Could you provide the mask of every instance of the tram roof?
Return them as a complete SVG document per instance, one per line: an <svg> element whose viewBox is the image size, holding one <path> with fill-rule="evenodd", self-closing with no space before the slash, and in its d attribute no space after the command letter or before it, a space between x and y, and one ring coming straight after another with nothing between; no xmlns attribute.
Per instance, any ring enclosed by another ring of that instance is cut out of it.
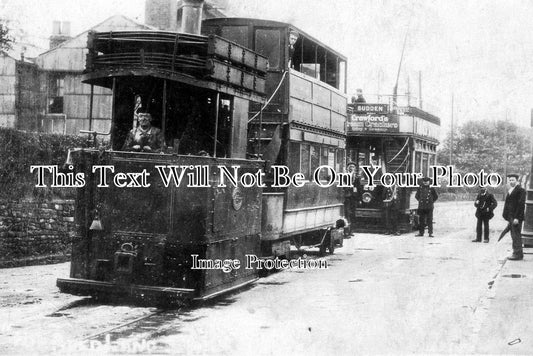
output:
<svg viewBox="0 0 533 356"><path fill-rule="evenodd" d="M277 27L288 28L297 31L301 35L302 35L306 38L311 40L346 62L347 57L343 55L339 52L326 45L321 41L310 35L304 31L291 24L272 20L268 20L251 18L231 17L226 18L219 18L207 19L202 22L208 24L248 25L270 27Z"/></svg>

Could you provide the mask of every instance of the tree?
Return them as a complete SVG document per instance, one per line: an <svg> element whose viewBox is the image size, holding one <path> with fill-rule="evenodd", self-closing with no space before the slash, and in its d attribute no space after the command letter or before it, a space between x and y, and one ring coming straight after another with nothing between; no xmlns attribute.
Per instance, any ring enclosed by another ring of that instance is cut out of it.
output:
<svg viewBox="0 0 533 356"><path fill-rule="evenodd" d="M483 169L487 172L496 172L503 176L505 169L505 155L507 151L507 171L526 175L531 169L531 129L518 127L514 124L503 121L469 121L459 127L454 133L452 162L457 171L464 173L471 172L476 173ZM449 133L438 154L440 164L449 164L449 157L450 136ZM507 141L507 149L504 145Z"/></svg>
<svg viewBox="0 0 533 356"><path fill-rule="evenodd" d="M0 20L0 51L3 50L8 50L12 49L12 44L14 41L9 32L10 32L9 28L7 26L4 22Z"/></svg>

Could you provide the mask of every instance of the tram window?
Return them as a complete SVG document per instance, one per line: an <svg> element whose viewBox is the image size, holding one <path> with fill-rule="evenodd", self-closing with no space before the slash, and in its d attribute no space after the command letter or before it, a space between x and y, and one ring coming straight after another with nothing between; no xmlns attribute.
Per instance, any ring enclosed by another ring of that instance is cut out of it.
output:
<svg viewBox="0 0 533 356"><path fill-rule="evenodd" d="M116 104L115 108L113 130L113 149L118 150L123 149L124 144L131 130L137 128L137 121L139 117L138 113L148 113L152 116L151 126L162 130L162 96L155 93L162 93L163 89L163 81L149 80L126 80L118 82L115 94L115 100Z"/></svg>
<svg viewBox="0 0 533 356"><path fill-rule="evenodd" d="M327 147L321 147L320 150L321 151L320 158L320 166L324 165L328 165L329 148ZM328 172L329 171L324 169L320 171L320 179L327 179L328 175L327 174Z"/></svg>
<svg viewBox="0 0 533 356"><path fill-rule="evenodd" d="M358 165L359 167L365 165L369 165L369 160L366 152L359 152L358 155Z"/></svg>
<svg viewBox="0 0 533 356"><path fill-rule="evenodd" d="M329 166L335 169L335 149L333 148L329 148L328 157L328 166Z"/></svg>
<svg viewBox="0 0 533 356"><path fill-rule="evenodd" d="M321 147L321 154L320 161L320 165L328 165L328 161L329 149L328 147Z"/></svg>
<svg viewBox="0 0 533 356"><path fill-rule="evenodd" d="M435 166L436 164L436 156L435 154L431 154L430 156L429 165L431 166Z"/></svg>
<svg viewBox="0 0 533 356"><path fill-rule="evenodd" d="M335 149L333 148L325 148L325 149L327 156L327 161L326 165L330 167L334 170L335 170ZM329 179L329 175L328 174L324 174L324 178Z"/></svg>
<svg viewBox="0 0 533 356"><path fill-rule="evenodd" d="M336 170L337 172L341 172L344 168L344 153L345 153L343 149L337 149L336 154L337 152Z"/></svg>
<svg viewBox="0 0 533 356"><path fill-rule="evenodd" d="M266 56L269 61L269 69L273 69L275 70L280 69L280 46L281 37L280 30L276 29L256 29L255 34L255 51L262 55Z"/></svg>
<svg viewBox="0 0 533 356"><path fill-rule="evenodd" d="M427 176L429 171L429 162L428 158L429 158L427 153L423 153L422 156L422 172L424 176Z"/></svg>
<svg viewBox="0 0 533 356"><path fill-rule="evenodd" d="M346 63L345 61L341 61L339 62L338 75L338 80L337 85L334 86L339 89L340 92L346 93L346 85L345 87L346 79Z"/></svg>
<svg viewBox="0 0 533 356"><path fill-rule="evenodd" d="M320 164L320 147L317 145L312 144L310 147L310 174L311 176L316 169L317 169Z"/></svg>
<svg viewBox="0 0 533 356"><path fill-rule="evenodd" d="M320 79L320 64L314 63L301 63L300 66L300 72L306 75L313 77L317 79Z"/></svg>
<svg viewBox="0 0 533 356"><path fill-rule="evenodd" d="M310 146L311 145L302 143L301 146L301 151L300 158L301 156L300 172L303 173L308 179L310 172Z"/></svg>
<svg viewBox="0 0 533 356"><path fill-rule="evenodd" d="M421 172L421 152L416 152L415 155L415 172L417 172L417 173Z"/></svg>
<svg viewBox="0 0 533 356"><path fill-rule="evenodd" d="M248 26L224 26L221 30L221 37L225 38L245 47L248 47Z"/></svg>
<svg viewBox="0 0 533 356"><path fill-rule="evenodd" d="M113 128L113 149L121 150L130 130L135 128L136 113L149 112L153 119L152 126L161 130L164 135L166 151L187 155L205 155L221 157L229 157L232 153L230 149L231 145L233 121L233 97L225 94L220 95L217 118L216 92L203 89L196 88L168 81L165 88L164 81L145 77L140 77L132 80L126 79L117 82L116 99ZM167 95L166 100L162 100L165 90ZM162 107L166 101L166 108Z"/></svg>
<svg viewBox="0 0 533 356"><path fill-rule="evenodd" d="M217 148L216 157L227 157L231 154L228 150L230 141L232 125L232 100L228 98L222 98L221 96L219 104L218 127L216 134Z"/></svg>
<svg viewBox="0 0 533 356"><path fill-rule="evenodd" d="M296 142L291 142L290 144L289 159L289 168L290 172L300 172L300 143Z"/></svg>
<svg viewBox="0 0 533 356"><path fill-rule="evenodd" d="M345 92L345 77L346 65L345 61L341 61L335 54L304 36L300 35L294 46L294 50L290 52L292 54L291 63L291 67L304 74L317 79Z"/></svg>

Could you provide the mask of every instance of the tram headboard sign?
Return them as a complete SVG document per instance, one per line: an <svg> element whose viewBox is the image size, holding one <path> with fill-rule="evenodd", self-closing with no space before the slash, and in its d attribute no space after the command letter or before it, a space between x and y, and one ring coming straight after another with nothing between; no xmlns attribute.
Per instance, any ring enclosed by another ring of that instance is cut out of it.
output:
<svg viewBox="0 0 533 356"><path fill-rule="evenodd" d="M389 105L387 104L382 104L353 103L351 106L352 112L356 114L385 114L389 113Z"/></svg>
<svg viewBox="0 0 533 356"><path fill-rule="evenodd" d="M348 105L349 116L349 120L347 124L347 133L354 132L362 133L360 132L399 132L399 123L397 117L389 114L390 112L388 104L372 103L353 103Z"/></svg>
<svg viewBox="0 0 533 356"><path fill-rule="evenodd" d="M389 115L369 114L365 115L357 114L352 114L347 125L347 129L348 133L353 132L399 132L399 126L398 117L395 115Z"/></svg>

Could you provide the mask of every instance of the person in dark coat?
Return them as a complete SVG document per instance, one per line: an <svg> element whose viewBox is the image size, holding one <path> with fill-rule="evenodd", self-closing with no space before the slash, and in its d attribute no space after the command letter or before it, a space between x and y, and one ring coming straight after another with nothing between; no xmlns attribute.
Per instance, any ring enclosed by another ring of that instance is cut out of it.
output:
<svg viewBox="0 0 533 356"><path fill-rule="evenodd" d="M347 172L351 174L351 187L345 188L345 199L344 203L345 209L345 216L349 223L351 232L355 227L356 211L359 198L360 181L356 171L356 165L353 163L349 163L347 167Z"/></svg>
<svg viewBox="0 0 533 356"><path fill-rule="evenodd" d="M518 182L519 174L510 174L507 176L510 187L505 198L505 204L503 210L503 217L508 223L511 231L513 254L507 258L510 260L523 260L523 252L521 232L522 223L524 219L524 213L526 196L526 192L524 188L522 188Z"/></svg>
<svg viewBox="0 0 533 356"><path fill-rule="evenodd" d="M433 216L434 202L438 199L438 195L436 191L433 187L430 187L430 177L423 177L422 182L417 190L415 197L418 201L419 228L419 234L416 236L423 236L426 225L428 227L428 231L429 237L433 237Z"/></svg>
<svg viewBox="0 0 533 356"><path fill-rule="evenodd" d="M151 124L152 118L151 114L147 113L141 113L139 116L139 125L128 133L128 135L122 149L128 151L156 152L160 152L164 149L165 143L160 129L152 126Z"/></svg>
<svg viewBox="0 0 533 356"><path fill-rule="evenodd" d="M366 99L364 98L362 89L357 89L357 98L353 97L352 98L352 103L366 103Z"/></svg>
<svg viewBox="0 0 533 356"><path fill-rule="evenodd" d="M476 198L474 205L477 209L475 215L477 219L476 235L476 239L471 242L481 242L482 228L484 229L484 242L487 243L489 242L489 221L494 215L493 210L497 207L497 202L493 194L487 192L487 187L481 187L479 193Z"/></svg>
<svg viewBox="0 0 533 356"><path fill-rule="evenodd" d="M399 211L398 192L398 187L395 185L391 187L386 187L383 189L383 193L384 217L386 229L387 230L386 234L389 235L391 234L400 235L398 228L398 215Z"/></svg>

